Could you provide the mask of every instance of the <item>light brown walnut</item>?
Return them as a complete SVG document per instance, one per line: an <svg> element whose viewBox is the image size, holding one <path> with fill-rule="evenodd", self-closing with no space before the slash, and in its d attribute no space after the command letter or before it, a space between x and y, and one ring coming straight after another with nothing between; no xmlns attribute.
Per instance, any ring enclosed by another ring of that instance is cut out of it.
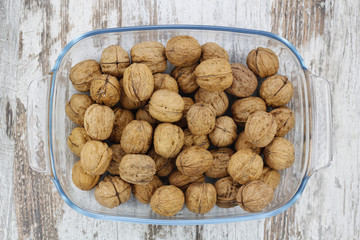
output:
<svg viewBox="0 0 360 240"><path fill-rule="evenodd" d="M217 200L216 204L218 207L225 208L231 208L237 206L236 195L241 185L235 181L230 177L225 177L220 179L214 184L217 194Z"/></svg>
<svg viewBox="0 0 360 240"><path fill-rule="evenodd" d="M115 118L114 112L113 111L110 107L96 104L93 104L86 110L84 118L84 127L88 135L93 139L100 140L104 140L108 138L111 134L113 129Z"/></svg>
<svg viewBox="0 0 360 240"><path fill-rule="evenodd" d="M268 167L264 167L262 174L260 178L260 180L261 180L267 184L275 191L276 188L280 182L281 177L280 173L276 170L274 170Z"/></svg>
<svg viewBox="0 0 360 240"><path fill-rule="evenodd" d="M175 122L179 121L182 117L185 105L184 101L181 96L177 93L166 89L161 89L154 92L149 102L149 111L152 117L162 122Z"/></svg>
<svg viewBox="0 0 360 240"><path fill-rule="evenodd" d="M119 166L120 177L124 180L129 183L140 185L145 185L151 182L156 172L156 168L154 160L150 156L139 154L126 154L122 159Z"/></svg>
<svg viewBox="0 0 360 240"><path fill-rule="evenodd" d="M295 124L295 117L293 112L292 111L292 110L285 106L281 107L274 109L270 112L273 116L274 117L276 122L277 122L277 129L276 136L281 137L285 136L286 134L292 130Z"/></svg>
<svg viewBox="0 0 360 240"><path fill-rule="evenodd" d="M114 77L110 75L104 74L101 75L93 79L90 86L90 94L92 98L95 102L99 104L103 104L108 106L111 107L118 103L121 94L119 81Z"/></svg>
<svg viewBox="0 0 360 240"><path fill-rule="evenodd" d="M200 175L210 169L213 163L213 158L212 154L208 151L202 148L195 146L191 146L193 147L186 148L178 155L176 161L176 165L180 172L184 174L189 176Z"/></svg>
<svg viewBox="0 0 360 240"><path fill-rule="evenodd" d="M238 137L235 143L235 150L238 151L242 149L250 149L254 151L255 152L260 155L262 150L262 148L260 148L256 147L247 140L246 136L244 131L242 131L238 136Z"/></svg>
<svg viewBox="0 0 360 240"><path fill-rule="evenodd" d="M121 46L115 45L111 45L104 49L102 53L100 62L101 68L103 73L109 74L115 77L119 78L123 76L125 70L130 64L130 60L128 52L125 51Z"/></svg>
<svg viewBox="0 0 360 240"><path fill-rule="evenodd" d="M75 89L81 92L85 92L89 91L92 80L96 77L97 77L101 75L100 65L94 60L84 60L71 67L69 77Z"/></svg>
<svg viewBox="0 0 360 240"><path fill-rule="evenodd" d="M67 143L69 148L75 155L80 156L81 150L85 143L91 139L88 135L83 127L77 127L73 129L67 140Z"/></svg>
<svg viewBox="0 0 360 240"><path fill-rule="evenodd" d="M79 125L84 125L84 116L86 111L94 102L91 98L90 96L83 94L75 94L71 96L70 101L66 104L65 108L65 112L69 119L73 122Z"/></svg>
<svg viewBox="0 0 360 240"><path fill-rule="evenodd" d="M192 212L202 214L208 213L215 205L216 204L217 196L215 187L212 184L208 183L192 183L187 189L185 195L185 202L188 209Z"/></svg>
<svg viewBox="0 0 360 240"><path fill-rule="evenodd" d="M248 97L252 95L255 91L258 85L258 81L254 73L249 69L245 66L240 63L234 63L230 65L233 73L233 82L231 86L227 89L226 90L228 93L233 95L237 97Z"/></svg>
<svg viewBox="0 0 360 240"><path fill-rule="evenodd" d="M170 175L168 179L170 184L175 186L179 188L183 191L186 191L188 187L191 183L197 182L201 183L205 182L205 178L203 174L195 176L188 176L183 174L177 169L170 174Z"/></svg>
<svg viewBox="0 0 360 240"><path fill-rule="evenodd" d="M154 126L159 122L154 118L152 117L149 111L149 104L146 105L138 110L136 114L136 120L140 120L147 121L152 127L156 127Z"/></svg>
<svg viewBox="0 0 360 240"><path fill-rule="evenodd" d="M218 147L223 147L233 144L237 137L237 126L232 118L227 116L223 116L216 119L215 127L213 131L209 134L209 138L212 144Z"/></svg>
<svg viewBox="0 0 360 240"><path fill-rule="evenodd" d="M274 107L279 107L284 105L288 103L291 99L293 95L294 91L293 85L292 84L288 79L286 76L279 75L275 75L265 79L260 88L260 89L259 93L261 98L265 101L267 106Z"/></svg>
<svg viewBox="0 0 360 240"><path fill-rule="evenodd" d="M122 180L119 176L107 176L100 182L96 188L94 193L96 201L101 205L108 208L113 208L118 206L123 203L127 202L130 199L131 195L131 185Z"/></svg>
<svg viewBox="0 0 360 240"><path fill-rule="evenodd" d="M119 102L120 102L121 107L125 109L130 110L138 109L144 106L147 102L147 100L141 101L134 101L132 100L126 95L122 86L123 86L123 81L124 80L120 79L121 93L121 97Z"/></svg>
<svg viewBox="0 0 360 240"><path fill-rule="evenodd" d="M197 40L194 38L190 36L175 36L168 41L166 46L165 53L168 60L172 65L177 66L185 67L188 66L195 64L199 59L201 55L201 47Z"/></svg>
<svg viewBox="0 0 360 240"><path fill-rule="evenodd" d="M91 140L86 142L81 151L80 161L81 163L82 168L88 173L92 175L99 175L103 174L106 171L110 164L110 162L112 158L112 152L111 148L109 148L107 144L100 141L95 140Z"/></svg>
<svg viewBox="0 0 360 240"><path fill-rule="evenodd" d="M213 164L210 169L205 172L205 174L209 177L216 178L220 178L228 176L229 174L227 170L228 164L234 152L232 149L228 148L217 148L219 149L214 149L210 150L210 152L213 156Z"/></svg>
<svg viewBox="0 0 360 240"><path fill-rule="evenodd" d="M196 103L201 102L207 103L211 105L215 110L216 114L217 117L223 115L227 109L229 105L229 101L227 96L224 91L216 92L218 91L209 91L202 88L201 88L195 93L194 98Z"/></svg>
<svg viewBox="0 0 360 240"><path fill-rule="evenodd" d="M107 169L108 172L113 175L120 175L119 170L119 166L122 159L126 154L122 149L120 144L114 144L109 147L112 149L112 158L109 166Z"/></svg>
<svg viewBox="0 0 360 240"><path fill-rule="evenodd" d="M253 113L257 111L266 111L266 105L264 101L261 98L257 97L246 97L248 98L239 99L234 102L231 107L232 115L235 122L240 126L244 126L246 122L248 117Z"/></svg>
<svg viewBox="0 0 360 240"><path fill-rule="evenodd" d="M216 118L216 113L213 107L209 104L200 102L193 105L192 105L188 111L186 116L189 130L190 130L193 135L202 136L206 135L213 131L215 127Z"/></svg>
<svg viewBox="0 0 360 240"><path fill-rule="evenodd" d="M193 146L197 146L200 147L204 149L208 149L210 145L209 139L208 139L207 135L200 136L194 135L193 135L189 129L185 129L184 132L184 145L183 147L185 148Z"/></svg>
<svg viewBox="0 0 360 240"><path fill-rule="evenodd" d="M134 121L134 117L131 111L130 111L119 107L114 109L115 120L112 132L109 138L109 140L116 143L120 143L121 138L123 131L128 123L130 123L133 119Z"/></svg>
<svg viewBox="0 0 360 240"><path fill-rule="evenodd" d="M217 44L213 42L207 42L201 46L201 53L200 62L206 61L206 60L214 58L222 58L228 61L229 61L229 56L226 50Z"/></svg>
<svg viewBox="0 0 360 240"><path fill-rule="evenodd" d="M152 138L153 130L151 126L147 121L138 120L134 120L127 124L122 134L120 143L123 150L127 153L141 153L145 154L149 149L152 142Z"/></svg>
<svg viewBox="0 0 360 240"><path fill-rule="evenodd" d="M164 177L169 175L175 167L175 159L171 158L165 158L156 153L154 149L152 148L148 153L149 156L155 161L156 169L156 174L161 177Z"/></svg>
<svg viewBox="0 0 360 240"><path fill-rule="evenodd" d="M154 74L154 91L161 89L167 89L175 92L178 93L179 91L178 85L175 79L168 74L158 73L156 74Z"/></svg>
<svg viewBox="0 0 360 240"><path fill-rule="evenodd" d="M290 167L294 164L295 158L295 149L293 143L291 142L285 138L281 137L275 137L271 143L265 147L264 151L264 155L265 159L267 165L273 169L278 170L280 170L285 169Z"/></svg>
<svg viewBox="0 0 360 240"><path fill-rule="evenodd" d="M133 185L133 194L138 201L144 204L149 204L152 196L156 190L158 188L164 185L162 183L158 176L155 175L150 183L149 183L145 185Z"/></svg>
<svg viewBox="0 0 360 240"><path fill-rule="evenodd" d="M130 52L131 56L131 59L133 63L141 63L147 65L153 74L156 73L164 72L166 70L167 66L167 62L165 54L165 48L161 43L154 41L148 41L144 42L141 42L136 44L132 47Z"/></svg>
<svg viewBox="0 0 360 240"><path fill-rule="evenodd" d="M187 126L187 122L186 117L187 113L191 106L195 104L193 100L191 99L193 98L187 97L182 97L183 101L184 99L184 104L185 102L182 118L177 122L173 124L175 124L180 127L182 128L186 128Z"/></svg>
<svg viewBox="0 0 360 240"><path fill-rule="evenodd" d="M277 124L275 120L271 114L263 111L258 111L253 113L248 117L248 118L245 125L245 133L246 137L250 143L256 147L264 147L270 143L273 140L276 133L277 128Z"/></svg>
<svg viewBox="0 0 360 240"><path fill-rule="evenodd" d="M84 170L83 171L80 160L73 165L72 172L72 180L75 186L80 189L86 191L93 189L98 182L100 177L99 175L91 175Z"/></svg>
<svg viewBox="0 0 360 240"><path fill-rule="evenodd" d="M196 76L194 72L196 68L198 65L198 63L195 64L187 67L176 67L172 70L171 74L176 80L180 89L183 93L191 93L195 91L199 87L196 82Z"/></svg>
<svg viewBox="0 0 360 240"><path fill-rule="evenodd" d="M150 205L153 211L154 212L159 215L166 216L172 216L179 212L183 207L185 200L185 198L183 192L178 188L172 185L166 185L168 186L163 186L156 189L156 190L152 196L150 201Z"/></svg>
<svg viewBox="0 0 360 240"><path fill-rule="evenodd" d="M184 143L184 134L181 128L175 125L168 123L162 123L157 126L154 132L154 148L156 153L165 158L172 158L176 157L182 148Z"/></svg>
<svg viewBox="0 0 360 240"><path fill-rule="evenodd" d="M251 50L247 57L247 58L246 62L248 67L258 76L262 78L263 78L276 74L279 68L279 61L277 55L271 50L272 49L259 47L256 49Z"/></svg>

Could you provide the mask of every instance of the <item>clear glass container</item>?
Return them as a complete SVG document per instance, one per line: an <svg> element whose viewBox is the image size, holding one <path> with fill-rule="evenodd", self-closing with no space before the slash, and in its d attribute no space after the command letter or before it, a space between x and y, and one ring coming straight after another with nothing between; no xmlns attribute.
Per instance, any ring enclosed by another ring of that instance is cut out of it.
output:
<svg viewBox="0 0 360 240"><path fill-rule="evenodd" d="M304 189L309 178L315 171L330 165L332 159L331 148L331 132L332 126L330 85L328 81L312 75L307 69L297 50L286 40L272 33L254 30L224 27L185 25L167 25L163 26L147 26L104 29L88 32L71 41L62 51L49 75L31 82L29 86L28 105L28 143L29 163L32 169L48 174L65 202L76 211L93 218L131 222L169 225L219 223L259 219L273 216L286 210L299 198ZM67 102L76 91L69 80L69 73L71 66L85 59L94 59L99 61L103 49L109 45L116 44L120 45L129 52L132 46L137 43L151 40L158 41L165 45L170 38L178 35L189 35L194 37L202 44L212 41L217 43L226 49L229 53L231 62L238 62L246 64L246 57L250 50L260 46L271 48L279 57L280 67L278 73L288 76L294 87L294 96L288 105L294 112L296 119L296 124L294 128L286 137L294 143L296 160L292 167L281 171L281 181L276 190L274 198L271 204L261 212L253 213L245 212L239 207L227 209L215 207L207 214L195 214L188 211L185 206L175 217L162 217L152 212L150 206L139 203L133 196L129 201L113 209L103 207L97 203L94 197L94 191L82 191L75 187L71 179L72 165L80 159L72 153L67 146L66 140L71 131L76 126L66 116L64 109Z"/></svg>

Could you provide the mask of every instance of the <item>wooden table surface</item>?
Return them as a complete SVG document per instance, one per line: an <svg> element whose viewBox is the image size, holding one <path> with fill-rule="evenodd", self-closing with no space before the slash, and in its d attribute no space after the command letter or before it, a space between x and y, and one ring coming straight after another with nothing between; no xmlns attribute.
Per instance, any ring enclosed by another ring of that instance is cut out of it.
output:
<svg viewBox="0 0 360 240"><path fill-rule="evenodd" d="M359 203L360 161L359 155L360 141L360 2L356 0L339 1L331 0L277 0L267 1L255 0L241 1L231 0L227 1L153 0L149 1L137 0L84 1L66 0L55 1L45 0L0 0L0 7L0 152L1 159L0 176L0 239L263 239L360 239L360 207ZM288 210L274 217L262 220L224 224L192 226L157 226L95 220L81 215L70 208L59 196L50 178L31 170L27 164L26 129L26 101L28 81L44 75L49 72L62 48L72 39L82 33L95 29L113 27L158 24L202 24L241 27L270 31L286 38L298 49L312 73L328 79L332 84L334 135L334 161L331 167L320 172L311 178L301 198Z"/></svg>

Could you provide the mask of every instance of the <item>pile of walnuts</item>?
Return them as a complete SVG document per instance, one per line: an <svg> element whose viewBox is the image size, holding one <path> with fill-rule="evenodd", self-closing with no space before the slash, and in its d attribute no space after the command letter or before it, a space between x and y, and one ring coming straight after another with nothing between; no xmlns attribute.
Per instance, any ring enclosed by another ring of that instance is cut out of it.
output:
<svg viewBox="0 0 360 240"><path fill-rule="evenodd" d="M165 48L161 43L152 41L139 43L133 46L129 55L121 46L113 45L104 49L99 63L94 60L81 61L71 68L69 77L75 89L81 92L90 92L90 96L85 94L74 94L66 105L66 113L70 120L81 126L73 129L68 139L68 145L71 151L81 158L72 168L72 181L79 189L88 191L95 187L95 200L104 207L113 208L129 200L132 193L140 203L149 204L155 213L165 216L173 216L183 208L184 203L191 212L202 214L209 212L214 206L228 208L238 206L249 212L261 211L272 201L275 189L280 181L280 170L290 167L294 163L295 153L293 144L283 137L294 127L295 119L292 110L285 106L292 98L293 86L286 76L276 75L279 67L278 57L272 50L260 47L251 51L246 58L247 67L239 63L229 63L229 54L216 43L208 42L201 46L195 38L188 36L176 36L169 40ZM174 66L170 75L163 73L167 68L167 60ZM264 79L258 91L258 79Z"/></svg>

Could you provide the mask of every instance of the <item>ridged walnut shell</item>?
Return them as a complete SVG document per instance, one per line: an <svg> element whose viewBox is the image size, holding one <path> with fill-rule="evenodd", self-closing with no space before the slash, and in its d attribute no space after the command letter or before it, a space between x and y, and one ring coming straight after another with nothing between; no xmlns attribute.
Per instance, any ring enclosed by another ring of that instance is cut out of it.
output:
<svg viewBox="0 0 360 240"><path fill-rule="evenodd" d="M192 65L196 63L199 59L201 55L201 47L197 40L194 38L190 36L177 36L172 38L167 42L167 43L165 51L166 56L168 60L172 65L177 66L184 67Z"/></svg>
<svg viewBox="0 0 360 240"><path fill-rule="evenodd" d="M210 169L205 172L205 174L209 177L216 178L220 178L228 176L229 174L227 170L228 164L234 152L232 149L228 148L217 148L219 149L214 149L210 150L210 152L213 156L213 164Z"/></svg>
<svg viewBox="0 0 360 240"><path fill-rule="evenodd" d="M150 205L153 211L154 212L159 215L166 216L172 216L179 212L183 207L185 200L185 198L183 192L178 188L172 185L167 185L156 189L156 190L152 196L150 201Z"/></svg>
<svg viewBox="0 0 360 240"><path fill-rule="evenodd" d="M131 195L131 185L128 183L124 181L118 176L106 176L98 185L95 190L95 198L98 203L103 206L109 208L113 208L118 206L123 203L124 203L130 199Z"/></svg>
<svg viewBox="0 0 360 240"><path fill-rule="evenodd" d="M132 100L126 95L122 86L123 86L123 79L120 79L121 93L120 103L121 107L128 110L132 110L140 108L144 106L147 102L147 100L141 101L134 101Z"/></svg>
<svg viewBox="0 0 360 240"><path fill-rule="evenodd" d="M161 89L154 92L149 102L149 111L152 117L162 122L174 122L179 121L182 117L185 104L183 99L178 93L165 89Z"/></svg>
<svg viewBox="0 0 360 240"><path fill-rule="evenodd" d="M111 159L109 167L107 169L108 172L113 175L120 175L119 170L119 166L122 159L126 154L122 149L120 144L114 144L109 147L112 149L112 159Z"/></svg>
<svg viewBox="0 0 360 240"><path fill-rule="evenodd" d="M238 136L238 137L235 143L235 150L238 151L242 149L250 149L254 151L255 152L260 155L262 150L262 148L260 148L256 147L247 140L246 136L244 131L242 131Z"/></svg>
<svg viewBox="0 0 360 240"><path fill-rule="evenodd" d="M263 161L260 156L250 149L243 149L236 152L231 158L228 164L228 168L227 169L230 176L236 181L241 184L244 184L251 181L256 180L260 178L263 170Z"/></svg>
<svg viewBox="0 0 360 240"><path fill-rule="evenodd" d="M261 180L267 184L275 191L276 188L280 182L281 177L279 172L268 167L264 167L262 174L260 178L260 180Z"/></svg>
<svg viewBox="0 0 360 240"><path fill-rule="evenodd" d="M251 50L247 57L247 58L246 62L248 67L258 76L262 78L263 78L276 74L279 68L279 61L277 55L271 50L272 49L259 47L259 48Z"/></svg>
<svg viewBox="0 0 360 240"><path fill-rule="evenodd" d="M145 185L151 182L156 172L156 168L154 160L150 156L139 154L126 154L122 159L119 168L120 175L122 179L129 183L141 185Z"/></svg>
<svg viewBox="0 0 360 240"><path fill-rule="evenodd" d="M172 70L171 74L176 80L180 89L183 93L191 93L195 91L199 87L196 82L196 76L194 72L196 68L198 65L198 63L195 64L187 67L176 67Z"/></svg>
<svg viewBox="0 0 360 240"><path fill-rule="evenodd" d="M133 119L134 121L134 117L131 111L117 107L119 108L114 109L115 120L112 132L109 138L109 140L116 143L120 143L121 138L123 131L128 123L130 123Z"/></svg>
<svg viewBox="0 0 360 240"><path fill-rule="evenodd" d="M73 122L79 125L84 125L84 116L86 111L94 102L91 98L90 96L83 94L75 94L71 96L70 101L66 104L65 108L65 112L69 119Z"/></svg>
<svg viewBox="0 0 360 240"><path fill-rule="evenodd" d="M217 200L217 196L215 187L212 184L208 183L193 183L191 184L190 184L186 191L185 196L185 202L188 209L192 212L202 214L208 213L215 205Z"/></svg>
<svg viewBox="0 0 360 240"><path fill-rule="evenodd" d="M175 92L178 93L179 91L178 85L175 79L168 74L158 73L156 74L154 74L154 91L156 91L160 89L167 89Z"/></svg>
<svg viewBox="0 0 360 240"><path fill-rule="evenodd" d="M73 129L67 140L67 143L69 148L72 152L78 156L80 156L82 148L87 141L91 140L91 139L88 135L83 127L77 127Z"/></svg>
<svg viewBox="0 0 360 240"><path fill-rule="evenodd" d="M273 116L274 117L276 122L277 122L277 129L276 136L281 137L285 136L286 134L292 130L295 124L295 117L293 112L292 111L292 110L285 106L282 107L274 109L270 112Z"/></svg>
<svg viewBox="0 0 360 240"><path fill-rule="evenodd" d="M257 97L246 97L248 98L239 99L234 102L231 107L232 115L235 122L240 126L244 126L246 122L248 117L253 113L257 111L266 111L266 105L264 101L261 98Z"/></svg>
<svg viewBox="0 0 360 240"><path fill-rule="evenodd" d="M96 104L93 104L86 110L84 118L84 127L88 135L93 139L100 140L104 140L108 138L111 134L113 129L115 118L114 112L113 111L110 107Z"/></svg>
<svg viewBox="0 0 360 240"><path fill-rule="evenodd" d="M176 165L180 172L186 175L191 176L200 175L210 169L213 163L213 158L212 154L208 151L202 148L196 146L192 146L183 150L177 157L176 161Z"/></svg>
<svg viewBox="0 0 360 240"><path fill-rule="evenodd" d="M103 74L98 77L94 78L90 86L90 94L92 98L96 103L106 105L110 107L111 107L118 103L121 94L119 81L114 77L110 75L104 74Z"/></svg>
<svg viewBox="0 0 360 240"><path fill-rule="evenodd" d="M153 74L156 73L164 72L166 70L167 66L167 62L165 54L165 48L161 43L154 41L145 41L147 42L142 42L134 45L131 49L130 53L131 55L131 59L133 63L141 63L147 65Z"/></svg>
<svg viewBox="0 0 360 240"><path fill-rule="evenodd" d="M231 208L237 206L236 195L241 185L235 181L230 177L225 177L220 179L214 184L217 194L217 200L216 204L218 207L225 208Z"/></svg>
<svg viewBox="0 0 360 240"><path fill-rule="evenodd" d="M110 162L112 158L112 151L108 146L107 144L100 141L94 140L89 140L83 147L81 153L80 160L82 168L87 172L92 175L100 175L104 173L106 171L110 164Z"/></svg>
<svg viewBox="0 0 360 240"><path fill-rule="evenodd" d="M176 157L182 148L184 143L184 134L181 128L175 125L168 123L162 123L157 126L154 132L154 148L156 153L165 158L172 158Z"/></svg>
<svg viewBox="0 0 360 240"><path fill-rule="evenodd" d="M227 96L224 91L216 92L218 91L208 91L202 88L201 88L195 93L194 98L196 103L201 102L207 103L211 105L215 110L216 114L217 117L223 115L227 109L229 105L229 101Z"/></svg>
<svg viewBox="0 0 360 240"><path fill-rule="evenodd" d="M91 175L84 171L81 165L81 162L79 161L75 163L72 169L72 180L75 186L82 190L87 191L88 191L94 188L96 184L97 184L100 177L99 175Z"/></svg>
<svg viewBox="0 0 360 240"><path fill-rule="evenodd" d="M72 67L71 66L69 78L75 89L81 92L85 92L89 91L91 82L94 78L99 76L102 74L100 69L100 65L94 60L85 60L83 61L78 63Z"/></svg>
<svg viewBox="0 0 360 240"><path fill-rule="evenodd" d="M154 149L151 149L148 153L149 156L155 161L156 169L156 174L161 177L168 176L172 171L175 167L175 159L171 158L165 158L156 153Z"/></svg>
<svg viewBox="0 0 360 240"><path fill-rule="evenodd" d="M227 89L226 90L228 93L233 95L237 97L248 97L252 95L255 91L258 85L258 81L254 73L249 69L245 66L240 63L234 63L230 65L233 73L233 82L231 86Z"/></svg>
<svg viewBox="0 0 360 240"><path fill-rule="evenodd" d="M292 166L295 160L295 149L293 143L286 139L282 137L275 137L273 141L267 146L266 146L264 150L264 154L265 160L267 165L273 169L278 170L280 170L288 168Z"/></svg>
<svg viewBox="0 0 360 240"><path fill-rule="evenodd" d="M141 153L145 154L149 149L152 142L152 137L153 131L152 126L146 121L138 120L134 120L127 124L122 134L120 143L123 150L127 153L131 153L135 154L137 153Z"/></svg>
<svg viewBox="0 0 360 240"><path fill-rule="evenodd" d="M187 97L182 97L183 101L184 99L184 104L185 102L182 118L177 122L173 124L175 124L180 127L182 128L186 128L187 126L187 122L186 117L187 113L191 106L195 104L193 100L191 99L193 98Z"/></svg>
<svg viewBox="0 0 360 240"><path fill-rule="evenodd" d="M100 63L101 67L103 73L109 74L116 77L122 77L126 68L130 65L130 60L128 52L125 51L121 46L115 45L111 45L103 50L101 57Z"/></svg>
<svg viewBox="0 0 360 240"><path fill-rule="evenodd" d="M149 183L145 185L133 185L133 194L138 201L144 204L149 204L152 196L156 190L158 188L164 185L162 183L158 176L154 175L153 180Z"/></svg>
<svg viewBox="0 0 360 240"><path fill-rule="evenodd" d="M272 201L274 194L274 192L271 187L262 181L258 180L257 180L249 182L245 185L241 186L236 196L237 203L246 211L251 212L258 212L262 210Z"/></svg>
<svg viewBox="0 0 360 240"><path fill-rule="evenodd" d="M279 75L274 75L265 79L260 88L260 89L259 93L261 98L265 101L267 106L274 107L279 107L284 105L288 103L291 99L293 95L294 91L292 83L290 82L286 76Z"/></svg>
<svg viewBox="0 0 360 240"><path fill-rule="evenodd" d="M201 183L205 182L205 178L203 174L196 176L188 176L183 174L177 169L170 174L169 179L168 179L170 184L175 186L181 189L182 191L186 191L188 187L191 183L197 182Z"/></svg>
<svg viewBox="0 0 360 240"><path fill-rule="evenodd" d="M216 113L213 107L209 104L200 102L195 104L191 106L186 116L189 130L190 130L193 135L202 136L206 135L213 131L215 127L216 118Z"/></svg>
<svg viewBox="0 0 360 240"><path fill-rule="evenodd" d="M223 116L216 119L215 127L213 131L209 134L209 138L212 144L218 147L223 147L231 145L236 139L237 137L237 126L232 118L227 116Z"/></svg>
<svg viewBox="0 0 360 240"><path fill-rule="evenodd" d="M200 136L194 135L191 133L189 129L185 129L184 132L184 145L183 147L185 148L193 146L197 146L202 148L204 149L208 149L210 145L209 139L208 139L207 135Z"/></svg>
<svg viewBox="0 0 360 240"><path fill-rule="evenodd" d="M229 56L226 50L217 44L213 42L207 42L201 46L201 53L200 62L206 61L206 60L214 58L222 58L228 61L229 61Z"/></svg>
<svg viewBox="0 0 360 240"><path fill-rule="evenodd" d="M147 121L152 127L156 127L154 126L159 122L154 118L152 117L149 111L149 104L146 105L138 110L136 114L136 120L140 120Z"/></svg>

